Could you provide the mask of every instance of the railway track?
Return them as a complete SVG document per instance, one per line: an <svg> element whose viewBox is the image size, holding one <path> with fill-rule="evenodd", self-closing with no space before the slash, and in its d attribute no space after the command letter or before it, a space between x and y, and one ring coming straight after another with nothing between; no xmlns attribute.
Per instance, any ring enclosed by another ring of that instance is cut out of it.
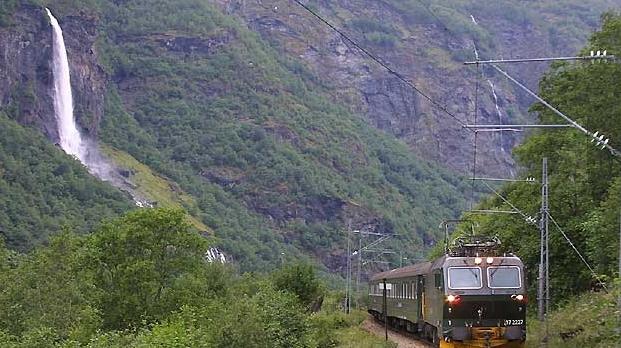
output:
<svg viewBox="0 0 621 348"><path fill-rule="evenodd" d="M413 334L401 331L397 331L389 327L388 334L388 339L393 342L397 343L398 348L431 348L433 346ZM375 320L371 315L362 323L361 327L365 330L379 337L384 337L385 333L384 328L384 324Z"/></svg>

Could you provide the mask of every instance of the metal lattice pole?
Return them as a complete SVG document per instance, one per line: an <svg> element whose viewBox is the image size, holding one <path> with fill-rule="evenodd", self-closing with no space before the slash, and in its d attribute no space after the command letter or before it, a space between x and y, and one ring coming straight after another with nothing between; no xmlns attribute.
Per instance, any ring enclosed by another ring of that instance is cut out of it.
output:
<svg viewBox="0 0 621 348"><path fill-rule="evenodd" d="M548 189L547 166L547 158L543 157L542 166L541 204L540 233L540 258L538 284L538 318L540 321L544 321L546 313L549 307L548 303L549 295L549 268L548 263L549 259L548 250L549 245L548 226Z"/></svg>
<svg viewBox="0 0 621 348"><path fill-rule="evenodd" d="M359 295L360 290L359 289L361 276L362 258L362 233L359 233L359 238L358 255L357 277L356 282L356 308L360 308L359 299Z"/></svg>
<svg viewBox="0 0 621 348"><path fill-rule="evenodd" d="M549 310L550 294L549 259L550 254L549 245L549 201L548 164L547 157L543 157L543 165L544 181L543 186L544 202L543 206L544 210L543 220L545 237L545 251L546 249L545 258L545 311L547 316Z"/></svg>

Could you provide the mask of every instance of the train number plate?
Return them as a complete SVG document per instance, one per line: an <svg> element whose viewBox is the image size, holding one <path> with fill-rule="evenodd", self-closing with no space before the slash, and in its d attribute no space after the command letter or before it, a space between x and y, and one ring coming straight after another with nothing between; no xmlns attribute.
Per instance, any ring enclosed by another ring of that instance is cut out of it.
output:
<svg viewBox="0 0 621 348"><path fill-rule="evenodd" d="M520 319L515 319L517 320L505 320L504 322L505 326L509 326L522 325L524 324L524 320Z"/></svg>

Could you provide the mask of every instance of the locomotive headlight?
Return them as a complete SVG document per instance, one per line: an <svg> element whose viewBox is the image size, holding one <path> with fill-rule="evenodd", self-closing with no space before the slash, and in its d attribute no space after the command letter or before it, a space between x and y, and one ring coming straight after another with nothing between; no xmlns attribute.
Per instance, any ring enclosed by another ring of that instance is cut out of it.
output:
<svg viewBox="0 0 621 348"><path fill-rule="evenodd" d="M494 260L494 258L492 257L488 257L487 256L486 261L488 264L492 264Z"/></svg>
<svg viewBox="0 0 621 348"><path fill-rule="evenodd" d="M511 296L512 299L518 301L523 301L525 297L524 296L523 294L515 294Z"/></svg>
<svg viewBox="0 0 621 348"><path fill-rule="evenodd" d="M477 264L478 265L482 263L482 258L480 257L476 257L474 261L476 265Z"/></svg>
<svg viewBox="0 0 621 348"><path fill-rule="evenodd" d="M457 295L449 295L446 297L446 301L450 304L455 304L459 303L460 299L461 298Z"/></svg>

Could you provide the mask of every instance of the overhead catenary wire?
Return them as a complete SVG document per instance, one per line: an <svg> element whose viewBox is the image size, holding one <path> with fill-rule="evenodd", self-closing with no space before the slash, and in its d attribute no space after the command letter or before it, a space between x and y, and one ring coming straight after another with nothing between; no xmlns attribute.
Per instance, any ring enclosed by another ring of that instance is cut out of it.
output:
<svg viewBox="0 0 621 348"><path fill-rule="evenodd" d="M511 76L495 64L491 64L492 67L503 75L508 79L513 82L517 85L523 90L533 97L542 104L569 123L572 126L576 129L587 135L592 141L597 141L597 145L602 147L602 149L606 148L613 156L617 157L621 157L621 152L620 152L609 144L607 139L603 142L603 136L600 138L598 138L598 132L594 133L591 132L575 121L560 111L538 95L527 87Z"/></svg>
<svg viewBox="0 0 621 348"><path fill-rule="evenodd" d="M391 67L381 59L367 49L363 47L348 35L320 15L315 11L303 3L299 0L292 0L343 38L347 42L357 48L357 49L383 68L389 73L407 85L432 104L436 108L452 118L464 127L465 124L457 115L448 110L446 106L437 101L429 95L424 92L411 81L406 78L399 72Z"/></svg>
<svg viewBox="0 0 621 348"><path fill-rule="evenodd" d="M608 290L601 278L595 271L575 245L568 236L563 230L551 214L548 213L548 216L558 230L564 238L581 260L586 266L594 277L606 292L608 292ZM537 223L533 221L531 217L527 215L509 201L496 190L487 183L483 182L490 190L504 202L510 206L515 212L519 214L525 219L527 223L534 225Z"/></svg>
<svg viewBox="0 0 621 348"><path fill-rule="evenodd" d="M553 223L568 243L576 253L592 274L605 291L608 292L608 290L604 283L599 276L590 265L585 258L579 251L571 240L555 220L552 215L548 214L548 216Z"/></svg>
<svg viewBox="0 0 621 348"><path fill-rule="evenodd" d="M412 82L406 78L400 73L386 64L378 57L352 39L346 34L303 3L299 0L292 0L327 26L360 51L391 74L411 88L428 101L435 107L457 121L460 125L465 126L465 123L458 118L454 113L450 112L447 108L425 93ZM605 290L608 290L600 278L558 224L552 216L548 214L550 219L559 231ZM524 218L526 222L532 225L537 225L533 218L523 212L487 183L483 182L485 186L489 189L505 203ZM563 115L560 115L576 128L593 137L593 134L589 132L572 120ZM426 6L423 7L440 23L444 26L445 30L449 32L452 36L456 37L440 19ZM508 78L522 86L522 85L511 77L505 72L496 66L492 66ZM608 148L612 154L618 155L619 153L608 145L604 143L604 147ZM545 105L556 111L553 107L546 102L539 100ZM475 148L476 146L476 130L465 128L475 133ZM476 116L476 106L475 104L475 118ZM556 114L561 114L557 110ZM476 164L476 154L474 160ZM420 0L418 2L424 5ZM537 99L541 98L535 95Z"/></svg>
<svg viewBox="0 0 621 348"><path fill-rule="evenodd" d="M491 64L493 68L510 80L517 84L540 102L567 121L571 127L578 129L593 139L596 139L597 133L593 134L573 120L563 114L518 81L513 78L498 66ZM547 215L561 234L605 291L608 292L608 290L604 283L577 248L568 236L563 230L552 216L547 211ZM484 184L497 196L525 219L527 223L537 225L533 218L526 215L519 209L488 184L485 181ZM621 162L620 156L620 152L604 141L603 147L609 150L614 159ZM447 27L430 9L425 6L425 8L438 22L442 24L445 28L452 36L457 37ZM475 154L473 160L476 167L476 138L479 130L475 130L474 135L475 139L474 144L474 150ZM479 58L476 49L476 44L473 40L475 47L475 56L477 69L480 69ZM474 124L476 124L476 104L478 93L478 78L475 93L475 120ZM472 171L475 172L476 168L475 166ZM620 259L620 270L621 268L621 257ZM421 0L417 1L422 4ZM536 62L536 59L531 60ZM618 302L621 304L621 300Z"/></svg>
<svg viewBox="0 0 621 348"><path fill-rule="evenodd" d="M299 0L292 0L297 4L343 38L344 40L348 42L390 73L410 87L430 102L436 107L458 122L460 125L465 126L464 122L460 120L457 116L452 113L444 106L423 92L414 84L397 71L389 66L368 50L363 47L341 30ZM525 218L528 223L533 224L532 217L525 214L514 205L486 183L485 184L487 187L513 209ZM452 35L456 37L448 28L430 9L425 6L422 6L443 26ZM476 131L469 128L465 128L471 131L476 134ZM424 4L420 0L419 3Z"/></svg>
<svg viewBox="0 0 621 348"><path fill-rule="evenodd" d="M526 214L521 210L518 208L496 190L490 185L487 182L483 181L483 184L491 191L497 196L505 203L510 206L513 210L522 216L527 223L537 226L537 224L532 217L532 216Z"/></svg>

